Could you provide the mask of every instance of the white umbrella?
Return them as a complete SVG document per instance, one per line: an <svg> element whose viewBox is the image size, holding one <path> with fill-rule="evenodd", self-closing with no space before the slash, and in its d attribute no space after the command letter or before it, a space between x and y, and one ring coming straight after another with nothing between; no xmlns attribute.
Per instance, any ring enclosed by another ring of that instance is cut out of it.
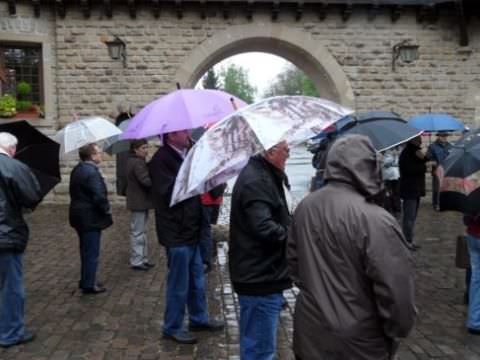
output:
<svg viewBox="0 0 480 360"><path fill-rule="evenodd" d="M53 139L61 145L60 149L60 153L68 153L80 148L81 147L90 143L98 142L122 133L122 131L111 122L104 118L95 116L93 117L88 117L77 120L67 125L53 136Z"/></svg>
<svg viewBox="0 0 480 360"><path fill-rule="evenodd" d="M208 191L238 174L250 157L285 140L292 146L299 144L316 135L336 121L353 112L333 102L319 98L303 96L280 96L266 99L236 111L208 129L189 152L178 173L172 196L171 205L188 198Z"/></svg>

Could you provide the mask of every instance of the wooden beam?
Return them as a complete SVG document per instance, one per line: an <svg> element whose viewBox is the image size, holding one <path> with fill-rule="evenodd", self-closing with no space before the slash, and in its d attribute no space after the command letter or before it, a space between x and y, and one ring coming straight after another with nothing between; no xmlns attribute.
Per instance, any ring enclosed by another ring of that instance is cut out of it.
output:
<svg viewBox="0 0 480 360"><path fill-rule="evenodd" d="M91 14L91 4L90 0L81 0L80 5L84 18L90 18Z"/></svg>
<svg viewBox="0 0 480 360"><path fill-rule="evenodd" d="M254 5L254 0L249 0L247 4L246 11L246 16L248 20L252 20L253 19Z"/></svg>
<svg viewBox="0 0 480 360"><path fill-rule="evenodd" d="M380 8L381 7L377 4L372 4L368 10L367 20L370 21L374 21L377 16L379 12Z"/></svg>
<svg viewBox="0 0 480 360"><path fill-rule="evenodd" d="M103 10L106 17L111 18L113 17L113 12L112 1L110 0L103 0Z"/></svg>
<svg viewBox="0 0 480 360"><path fill-rule="evenodd" d="M175 0L175 8L178 20L183 18L183 9L182 0Z"/></svg>
<svg viewBox="0 0 480 360"><path fill-rule="evenodd" d="M438 20L438 11L436 6L434 5L424 5L426 6L419 7L417 11L417 22L422 22L426 21L432 23L437 22Z"/></svg>
<svg viewBox="0 0 480 360"><path fill-rule="evenodd" d="M461 46L468 46L469 44L469 38L468 34L467 23L463 6L463 3L459 0L456 4L456 8L458 21L459 25L459 41Z"/></svg>
<svg viewBox="0 0 480 360"><path fill-rule="evenodd" d="M304 3L301 1L300 0L297 4L296 9L296 13L295 17L296 21L300 21L303 15L304 7Z"/></svg>
<svg viewBox="0 0 480 360"><path fill-rule="evenodd" d="M9 15L16 15L16 1L14 0L8 0L8 7Z"/></svg>
<svg viewBox="0 0 480 360"><path fill-rule="evenodd" d="M129 12L130 18L135 19L136 17L136 0L129 0L127 1Z"/></svg>
<svg viewBox="0 0 480 360"><path fill-rule="evenodd" d="M391 10L391 21L395 23L400 17L403 12L403 7L400 5L396 5L398 6L393 6Z"/></svg>
<svg viewBox="0 0 480 360"><path fill-rule="evenodd" d="M207 7L206 0L201 0L200 3L200 17L202 20L206 19L207 13Z"/></svg>
<svg viewBox="0 0 480 360"><path fill-rule="evenodd" d="M34 14L36 18L39 18L40 16L40 0L32 0L33 10L34 8Z"/></svg>
<svg viewBox="0 0 480 360"><path fill-rule="evenodd" d="M64 0L56 0L55 3L56 11L58 15L62 18L65 18L66 14L66 5Z"/></svg>
<svg viewBox="0 0 480 360"><path fill-rule="evenodd" d="M353 5L349 4L347 4L342 7L341 14L342 19L344 22L348 21L351 15L352 15L353 9Z"/></svg>
<svg viewBox="0 0 480 360"><path fill-rule="evenodd" d="M280 11L280 5L279 0L275 0L272 5L272 12L271 17L272 21L276 21L278 18Z"/></svg>
<svg viewBox="0 0 480 360"><path fill-rule="evenodd" d="M318 16L321 21L325 20L325 19L327 15L328 4L324 3L322 4L320 4L318 10Z"/></svg>
<svg viewBox="0 0 480 360"><path fill-rule="evenodd" d="M151 0L152 5L153 9L153 14L156 19L158 19L160 15L160 0Z"/></svg>
<svg viewBox="0 0 480 360"><path fill-rule="evenodd" d="M222 14L224 19L228 19L230 16L230 2L228 1L224 1L222 5Z"/></svg>

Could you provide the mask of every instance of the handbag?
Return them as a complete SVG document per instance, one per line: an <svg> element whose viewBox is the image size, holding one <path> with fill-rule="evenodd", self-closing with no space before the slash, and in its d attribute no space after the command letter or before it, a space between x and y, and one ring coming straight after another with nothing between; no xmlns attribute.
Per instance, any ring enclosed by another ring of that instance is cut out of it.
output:
<svg viewBox="0 0 480 360"><path fill-rule="evenodd" d="M465 235L458 235L457 237L456 246L455 265L458 269L459 268L465 269L470 268L470 259L469 254L468 247Z"/></svg>

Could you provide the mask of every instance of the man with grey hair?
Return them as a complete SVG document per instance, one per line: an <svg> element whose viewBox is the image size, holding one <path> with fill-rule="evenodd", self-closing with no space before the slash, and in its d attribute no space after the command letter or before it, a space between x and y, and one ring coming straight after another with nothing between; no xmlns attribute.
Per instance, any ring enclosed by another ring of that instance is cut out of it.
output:
<svg viewBox="0 0 480 360"><path fill-rule="evenodd" d="M13 158L16 152L17 138L9 133L0 132L0 347L7 347L31 341L34 337L33 333L24 328L24 303L25 293L23 283L23 255L28 241L29 229L23 217L23 209L34 209L42 198L40 186L35 176L26 165Z"/></svg>

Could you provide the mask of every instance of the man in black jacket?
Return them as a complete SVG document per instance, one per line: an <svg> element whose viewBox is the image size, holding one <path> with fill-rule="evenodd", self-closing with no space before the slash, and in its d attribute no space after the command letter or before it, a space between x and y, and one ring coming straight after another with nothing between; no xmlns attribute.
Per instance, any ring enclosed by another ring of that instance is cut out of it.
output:
<svg viewBox="0 0 480 360"><path fill-rule="evenodd" d="M183 329L183 321L186 305L188 309L191 331L214 331L223 329L224 322L209 319L205 293L205 281L202 261L199 246L202 222L202 208L199 196L192 197L170 207L171 197L177 174L191 144L189 131L183 130L169 133L164 135L164 146L159 148L148 165L152 186L152 198L155 210L157 236L159 243L166 247L168 266L168 271L166 289L166 306L164 316L163 337L185 344L193 344L197 342L196 338Z"/></svg>
<svg viewBox="0 0 480 360"><path fill-rule="evenodd" d="M9 133L1 132L0 137L0 346L8 347L33 340L34 334L24 328L24 308L25 292L23 284L23 256L28 240L29 232L28 227L23 217L23 210L32 209L40 202L42 197L39 183L34 175L27 166L13 158L16 152L17 138Z"/></svg>
<svg viewBox="0 0 480 360"><path fill-rule="evenodd" d="M84 146L79 149L80 161L71 172L69 190L71 199L69 211L69 218L70 224L78 233L80 245L81 267L81 278L79 283L79 287L84 294L99 294L107 290L97 282L97 271L100 254L101 231L113 224L111 210L107 195L107 188L103 178L98 167L102 160L102 153L97 144L92 143Z"/></svg>
<svg viewBox="0 0 480 360"><path fill-rule="evenodd" d="M290 221L290 212L288 180L284 172L285 164L289 154L288 144L282 142L260 155L252 157L240 174L235 184L232 195L230 222L229 264L231 280L235 291L239 296L240 310L240 351L242 360L273 359L276 351L276 335L279 315L284 301L282 290L292 287L287 271L286 248L287 231Z"/></svg>

